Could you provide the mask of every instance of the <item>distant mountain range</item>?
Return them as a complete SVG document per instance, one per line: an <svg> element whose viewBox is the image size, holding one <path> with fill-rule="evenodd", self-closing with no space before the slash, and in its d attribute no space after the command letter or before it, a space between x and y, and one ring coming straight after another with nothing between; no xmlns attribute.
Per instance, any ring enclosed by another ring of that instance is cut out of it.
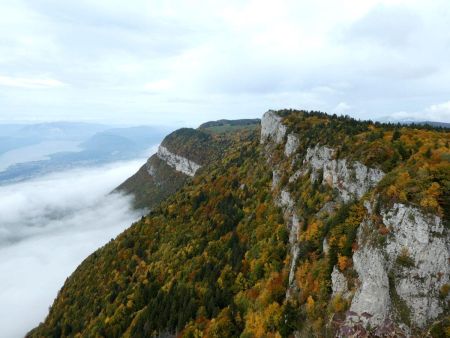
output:
<svg viewBox="0 0 450 338"><path fill-rule="evenodd" d="M383 118L380 118L378 122L394 124L411 125L428 125L434 127L450 128L450 123L437 121L427 121L429 120L424 121L420 121L408 119L394 119L387 117Z"/></svg>
<svg viewBox="0 0 450 338"><path fill-rule="evenodd" d="M158 144L169 129L164 127L144 126L120 128L112 128L107 125L71 122L53 122L28 125L0 125L0 184L21 181L35 176L80 166L103 164L119 160L125 160L142 156L147 156L150 148Z"/></svg>
<svg viewBox="0 0 450 338"><path fill-rule="evenodd" d="M421 122L410 122L406 124L414 124L425 125L429 125L435 127L450 128L450 123L443 122L429 121L425 121Z"/></svg>

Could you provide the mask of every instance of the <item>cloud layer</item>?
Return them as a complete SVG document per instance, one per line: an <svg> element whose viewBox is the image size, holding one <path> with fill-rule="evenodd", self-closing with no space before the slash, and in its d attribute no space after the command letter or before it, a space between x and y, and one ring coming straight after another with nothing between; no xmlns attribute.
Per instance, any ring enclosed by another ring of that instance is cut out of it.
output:
<svg viewBox="0 0 450 338"><path fill-rule="evenodd" d="M117 235L139 217L138 213L130 209L130 197L106 194L137 170L143 160L119 163L102 167L74 170L50 175L23 183L0 187L0 305L0 336L7 338L21 337L29 330L45 318L48 309L64 281L82 261L85 257Z"/></svg>
<svg viewBox="0 0 450 338"><path fill-rule="evenodd" d="M2 21L0 55L0 103L3 107L1 119L85 119L163 123L193 124L221 117L231 118L259 116L269 108L295 107L350 114L359 118L371 118L402 113L450 122L449 111L431 112L426 107L443 104L450 99L448 84L450 80L450 3L446 0L367 0L271 1L267 0L237 1L156 1L134 0L130 2L100 0L63 3L48 0L20 1L1 3Z"/></svg>

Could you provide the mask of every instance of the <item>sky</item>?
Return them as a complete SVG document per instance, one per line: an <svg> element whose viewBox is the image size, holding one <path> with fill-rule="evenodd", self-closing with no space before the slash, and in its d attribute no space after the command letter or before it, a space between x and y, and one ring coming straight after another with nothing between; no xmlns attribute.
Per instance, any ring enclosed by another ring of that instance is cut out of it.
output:
<svg viewBox="0 0 450 338"><path fill-rule="evenodd" d="M341 0L246 1L224 0L213 1L77 0L2 0L0 6L0 122L75 120L116 123L183 125L189 126L220 118L242 118L259 117L269 109L293 108L319 110L331 113L346 114L362 119L405 119L450 122L450 2L446 0Z"/></svg>
<svg viewBox="0 0 450 338"><path fill-rule="evenodd" d="M0 187L0 337L5 338L23 337L26 333L45 319L49 308L66 279L87 256L121 232L139 217L140 213L132 210L130 197L117 194L106 195L137 170L144 160L140 159L92 168L76 169L43 176L33 180Z"/></svg>

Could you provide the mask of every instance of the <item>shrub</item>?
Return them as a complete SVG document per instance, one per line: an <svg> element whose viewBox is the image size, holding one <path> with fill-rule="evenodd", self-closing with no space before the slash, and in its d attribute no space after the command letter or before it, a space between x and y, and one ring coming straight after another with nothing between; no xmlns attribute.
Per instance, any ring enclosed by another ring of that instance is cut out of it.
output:
<svg viewBox="0 0 450 338"><path fill-rule="evenodd" d="M443 285L440 289L440 297L445 300L448 295L450 291L450 284L447 283Z"/></svg>
<svg viewBox="0 0 450 338"><path fill-rule="evenodd" d="M396 263L401 266L406 267L414 267L415 265L414 259L410 257L410 256L409 252L407 248L403 248L400 254L397 256Z"/></svg>

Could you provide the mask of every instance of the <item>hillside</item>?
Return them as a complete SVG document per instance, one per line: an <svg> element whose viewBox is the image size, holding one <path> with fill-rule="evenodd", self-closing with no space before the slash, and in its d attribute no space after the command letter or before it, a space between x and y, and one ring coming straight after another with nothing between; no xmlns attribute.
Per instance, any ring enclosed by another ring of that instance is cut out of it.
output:
<svg viewBox="0 0 450 338"><path fill-rule="evenodd" d="M157 155L148 160L144 171L128 181L129 190L135 193L146 179L151 189L161 182L176 182L171 192L160 190L160 202L151 202L151 212L123 233L87 258L66 281L44 322L29 333L28 337L96 336L111 337L231 337L418 336L442 337L449 333L448 303L450 286L449 278L450 164L450 132L426 127L393 126L312 112L285 110L266 112L261 121L261 128L240 128L232 133L186 129L174 132L163 141ZM147 178L168 175L166 181ZM180 175L178 182L169 175Z"/></svg>
<svg viewBox="0 0 450 338"><path fill-rule="evenodd" d="M184 128L175 131L167 136L160 145L158 152L149 158L136 174L132 176L115 189L118 191L134 195L134 207L139 208L146 208L151 210L163 200L174 193L188 181L202 167L219 159L231 143L233 138L240 132L252 129L256 130L259 126L259 120L239 120L233 121L222 120L208 122L201 125L198 129Z"/></svg>

